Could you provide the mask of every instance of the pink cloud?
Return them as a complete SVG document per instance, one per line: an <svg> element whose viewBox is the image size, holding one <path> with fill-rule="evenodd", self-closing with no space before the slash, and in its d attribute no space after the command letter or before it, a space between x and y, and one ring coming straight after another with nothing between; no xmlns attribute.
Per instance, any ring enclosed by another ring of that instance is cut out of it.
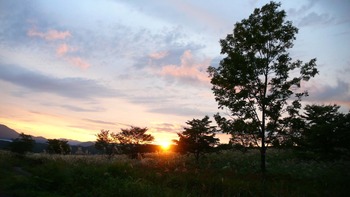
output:
<svg viewBox="0 0 350 197"><path fill-rule="evenodd" d="M91 66L90 65L87 61L86 61L79 57L71 57L67 59L69 60L68 61L72 64L78 67L85 69Z"/></svg>
<svg viewBox="0 0 350 197"><path fill-rule="evenodd" d="M207 67L208 67L210 62L209 60L205 60L200 62L196 62L191 52L192 51L186 50L181 57L181 65L168 65L163 67L159 74L163 76L170 76L187 81L187 80L200 82L204 83L208 83L211 81L210 80L207 73L206 72Z"/></svg>
<svg viewBox="0 0 350 197"><path fill-rule="evenodd" d="M49 30L46 32L40 32L35 29L30 29L29 31L28 29L27 35L31 37L39 37L49 41L56 40L61 40L66 39L66 38L71 36L71 33L69 31L65 31Z"/></svg>
<svg viewBox="0 0 350 197"><path fill-rule="evenodd" d="M62 56L66 54L69 50L69 46L68 45L64 43L64 44L59 45L56 50L56 54L60 56Z"/></svg>
<svg viewBox="0 0 350 197"><path fill-rule="evenodd" d="M161 52L156 52L149 54L149 57L152 59L157 59L155 60L162 59L167 56L168 56L169 52L168 54L168 51L159 51Z"/></svg>

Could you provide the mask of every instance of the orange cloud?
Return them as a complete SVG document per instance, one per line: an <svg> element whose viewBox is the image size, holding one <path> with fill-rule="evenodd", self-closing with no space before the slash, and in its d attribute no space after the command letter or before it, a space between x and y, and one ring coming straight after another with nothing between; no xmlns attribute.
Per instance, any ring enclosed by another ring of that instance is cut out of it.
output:
<svg viewBox="0 0 350 197"><path fill-rule="evenodd" d="M29 31L28 29L27 35L31 37L39 37L49 41L56 40L61 40L66 39L66 38L71 36L71 33L68 31L60 31L62 32L55 30L49 30L46 32L40 32L35 29L30 29Z"/></svg>
<svg viewBox="0 0 350 197"><path fill-rule="evenodd" d="M85 69L91 66L90 65L90 64L81 58L79 57L71 57L67 59L69 60L68 61L74 65L81 68Z"/></svg>
<svg viewBox="0 0 350 197"><path fill-rule="evenodd" d="M184 52L184 53L181 57L181 65L170 65L164 66L160 72L160 75L165 76L171 76L177 78L188 79L206 83L208 83L210 80L207 73L206 74L206 70L209 65L210 61L208 60L203 61L198 63L196 62L195 61L191 52L191 51L188 50Z"/></svg>

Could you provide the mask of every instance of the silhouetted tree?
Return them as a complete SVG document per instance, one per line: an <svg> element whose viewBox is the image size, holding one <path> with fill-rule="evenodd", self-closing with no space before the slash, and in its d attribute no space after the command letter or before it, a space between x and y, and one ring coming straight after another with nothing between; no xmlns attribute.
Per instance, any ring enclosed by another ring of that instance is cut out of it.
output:
<svg viewBox="0 0 350 197"><path fill-rule="evenodd" d="M206 116L202 119L194 119L185 123L191 127L185 127L183 133L178 133L179 139L174 141L177 145L179 152L186 153L192 153L195 157L196 161L198 162L200 155L213 150L214 146L218 144L219 140L218 138L215 138L215 134L216 130L214 126L210 126L211 121L210 121L208 116Z"/></svg>
<svg viewBox="0 0 350 197"><path fill-rule="evenodd" d="M297 109L301 108L300 101L303 96L307 96L307 92L296 92L302 81L307 81L318 73L316 66L316 58L304 64L299 60L292 62L287 50L293 46L293 41L298 30L290 21L285 21L286 15L284 10L278 10L280 3L270 2L262 7L255 9L248 19L244 19L240 22L236 23L232 34L228 34L225 39L219 40L222 48L221 53L227 56L221 60L219 67L209 67L208 71L211 77L212 89L220 108L228 108L230 114L230 118L222 117L219 113L214 116L223 132L231 133L234 138L236 134L243 134L251 136L259 140L261 156L261 170L265 173L266 136L278 131L282 113L290 108ZM294 97L295 101L290 104L286 101ZM298 77L294 69L299 69L300 74ZM290 72L293 72L294 77L290 77Z"/></svg>
<svg viewBox="0 0 350 197"><path fill-rule="evenodd" d="M303 142L299 145L309 150L312 150L325 156L330 157L336 156L345 152L349 154L350 147L349 143L350 139L350 113L346 114L341 113L338 111L340 107L336 105L307 105L305 108L305 115L303 115L303 119L305 117L306 127L301 137Z"/></svg>
<svg viewBox="0 0 350 197"><path fill-rule="evenodd" d="M69 154L70 152L70 147L67 140L52 139L48 139L47 142L48 146L47 147L47 152L51 154Z"/></svg>
<svg viewBox="0 0 350 197"><path fill-rule="evenodd" d="M22 133L18 135L20 136L19 137L13 140L10 145L10 150L15 153L21 154L22 155L28 152L31 152L35 144L35 140L33 140L31 135L27 135L23 133Z"/></svg>
<svg viewBox="0 0 350 197"><path fill-rule="evenodd" d="M97 136L97 139L95 143L95 148L99 150L104 152L106 154L110 156L111 156L117 152L116 149L116 143L112 137L111 138L111 134L109 130L101 130L99 134L95 135Z"/></svg>
<svg viewBox="0 0 350 197"><path fill-rule="evenodd" d="M131 128L127 129L121 129L121 132L116 134L113 133L111 134L112 138L120 144L122 149L124 153L128 154L131 158L136 158L138 154L139 153L144 152L140 149L142 148L141 144L147 144L153 141L154 141L154 137L150 134L146 134L146 133L148 129L147 128L143 128L131 126Z"/></svg>

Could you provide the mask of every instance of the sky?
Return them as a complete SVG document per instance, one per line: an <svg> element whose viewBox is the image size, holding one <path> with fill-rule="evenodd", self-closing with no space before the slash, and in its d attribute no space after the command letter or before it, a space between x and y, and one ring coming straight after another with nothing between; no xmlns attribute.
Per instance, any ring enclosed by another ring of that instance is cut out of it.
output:
<svg viewBox="0 0 350 197"><path fill-rule="evenodd" d="M119 132L121 128L128 128L132 126L147 127L157 143L177 139L177 132L181 132L187 121L194 119L201 119L206 115L211 117L219 111L211 89L210 79L206 71L209 66L217 66L222 58L219 40L224 38L233 31L234 24L249 16L255 8L261 7L270 1L263 0L224 0L220 1L200 0L98 0L49 0L0 0L0 122L17 131L36 136L43 136L47 138L62 138L93 142L101 129ZM338 104L344 112L349 112L350 105L350 0L295 0L282 2L281 9L286 11L288 20L299 29L293 48L289 51L292 58L306 62L316 57L320 74L302 86L311 93L303 104ZM221 142L227 142L228 136L220 134Z"/></svg>

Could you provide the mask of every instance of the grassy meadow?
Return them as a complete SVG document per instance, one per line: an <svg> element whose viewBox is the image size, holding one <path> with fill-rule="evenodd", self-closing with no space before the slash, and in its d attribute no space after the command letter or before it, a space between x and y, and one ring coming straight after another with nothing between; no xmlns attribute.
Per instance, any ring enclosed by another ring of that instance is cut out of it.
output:
<svg viewBox="0 0 350 197"><path fill-rule="evenodd" d="M19 157L5 151L0 151L0 196L79 196L83 197L92 196L205 196L347 196L350 190L350 162L341 160L335 161L317 161L309 159L299 159L301 155L289 150L279 150L267 149L267 174L263 177L260 172L260 156L258 150L251 150L244 154L237 151L224 151L220 153L212 153L203 158L197 164L192 157L169 152L146 154L144 159L132 160L124 155L115 156L111 158L101 155L63 155L29 154L24 157ZM302 154L302 158L308 157Z"/></svg>

